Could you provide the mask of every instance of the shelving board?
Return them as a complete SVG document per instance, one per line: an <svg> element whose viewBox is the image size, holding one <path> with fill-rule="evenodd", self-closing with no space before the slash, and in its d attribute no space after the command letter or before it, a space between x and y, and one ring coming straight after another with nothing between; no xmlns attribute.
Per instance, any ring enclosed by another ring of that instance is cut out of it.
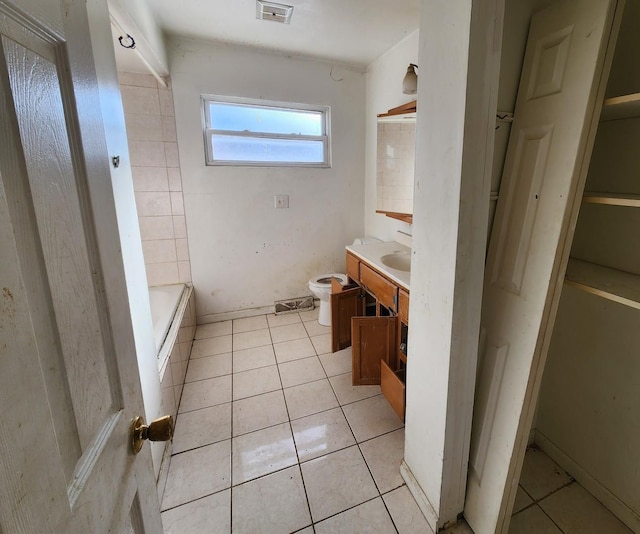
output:
<svg viewBox="0 0 640 534"><path fill-rule="evenodd" d="M564 283L598 296L640 310L640 276L588 262L571 258L568 264Z"/></svg>
<svg viewBox="0 0 640 534"><path fill-rule="evenodd" d="M630 207L640 207L640 195L634 195L611 193L589 192L585 192L583 195L583 202L588 203Z"/></svg>
<svg viewBox="0 0 640 534"><path fill-rule="evenodd" d="M606 99L604 100L601 116L601 121L605 121L623 119L636 117L640 117L640 93L635 93Z"/></svg>

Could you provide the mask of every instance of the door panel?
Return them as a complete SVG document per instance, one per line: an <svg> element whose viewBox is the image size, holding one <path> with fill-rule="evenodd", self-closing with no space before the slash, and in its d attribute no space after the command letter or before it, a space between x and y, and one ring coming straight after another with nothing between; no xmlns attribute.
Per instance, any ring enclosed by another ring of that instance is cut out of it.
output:
<svg viewBox="0 0 640 534"><path fill-rule="evenodd" d="M352 385L379 385L381 381L381 360L394 367L396 359L396 352L398 321L397 316L391 317L353 317L351 321L353 338L352 353Z"/></svg>
<svg viewBox="0 0 640 534"><path fill-rule="evenodd" d="M134 477L135 458L130 449L130 420L142 411L139 383L129 379L128 372L135 368L135 354L115 355L113 336L125 334L112 332L103 286L103 265L99 259L73 103L65 60L65 44L43 26L22 16L12 18L14 11L4 3L0 7L0 235L2 294L0 298L0 345L1 349L0 398L4 416L0 419L0 481L0 530L7 532L67 533L120 531L130 513L138 487L148 488L154 472L137 471L141 478ZM146 509L145 524L160 529L159 512ZM96 80L84 79L83 91L95 90ZM114 258L104 258L116 273ZM121 386L121 380L129 380L126 388Z"/></svg>
<svg viewBox="0 0 640 534"><path fill-rule="evenodd" d="M507 531L534 405L535 393L538 389L574 227L601 104L613 47L607 48L614 26L616 1L585 0L559 2L533 16L532 20L494 227L487 259L482 312L482 343L474 410L465 516L476 534Z"/></svg>

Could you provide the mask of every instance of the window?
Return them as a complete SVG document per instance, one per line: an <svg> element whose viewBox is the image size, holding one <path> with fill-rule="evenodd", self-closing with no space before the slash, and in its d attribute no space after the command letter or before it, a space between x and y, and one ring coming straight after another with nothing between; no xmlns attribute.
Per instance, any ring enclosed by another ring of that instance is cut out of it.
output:
<svg viewBox="0 0 640 534"><path fill-rule="evenodd" d="M202 107L204 119L206 160L207 165L299 166L310 167L330 167L330 152L329 133L330 111L329 107L215 96L202 96Z"/></svg>

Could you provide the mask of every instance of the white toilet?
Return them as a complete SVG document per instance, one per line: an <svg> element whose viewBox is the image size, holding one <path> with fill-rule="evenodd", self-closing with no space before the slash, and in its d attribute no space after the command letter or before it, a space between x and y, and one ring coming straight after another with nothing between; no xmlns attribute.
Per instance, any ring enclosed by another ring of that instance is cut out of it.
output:
<svg viewBox="0 0 640 534"><path fill-rule="evenodd" d="M314 296L320 299L319 317L318 322L322 325L327 326L331 326L331 310L329 300L331 292L331 282L332 278L336 278L342 285L346 284L348 280L345 274L334 273L332 274L323 274L309 280L308 286Z"/></svg>

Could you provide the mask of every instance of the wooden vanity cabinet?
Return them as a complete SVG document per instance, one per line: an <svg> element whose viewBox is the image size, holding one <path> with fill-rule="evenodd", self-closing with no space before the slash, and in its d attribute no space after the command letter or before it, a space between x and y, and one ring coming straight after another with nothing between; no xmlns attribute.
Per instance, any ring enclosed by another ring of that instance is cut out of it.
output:
<svg viewBox="0 0 640 534"><path fill-rule="evenodd" d="M373 269L353 255L347 252L347 273L350 280L349 284L342 286L336 280L332 284L331 304L332 316L332 349L333 353L352 345L352 385L380 385L383 393L400 418L404 421L405 393L404 377L406 364L406 341L408 330L408 311L409 293Z"/></svg>

